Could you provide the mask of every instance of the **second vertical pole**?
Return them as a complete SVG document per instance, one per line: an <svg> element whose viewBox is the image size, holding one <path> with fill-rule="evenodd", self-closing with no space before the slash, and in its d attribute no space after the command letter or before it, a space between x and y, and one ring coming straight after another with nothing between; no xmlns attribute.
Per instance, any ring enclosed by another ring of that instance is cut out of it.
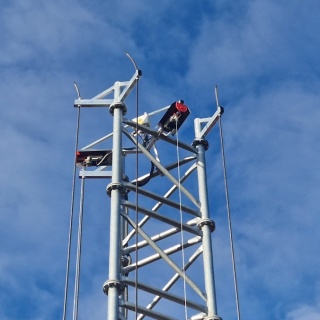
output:
<svg viewBox="0 0 320 320"><path fill-rule="evenodd" d="M201 213L201 219L197 226L202 230L204 269L205 284L207 296L207 315L206 320L218 320L222 319L217 315L217 308L215 284L212 247L211 234L214 231L215 227L214 221L210 219L207 189L206 164L205 157L205 152L208 148L208 141L199 137L201 131L200 122L195 118L195 134L196 138L193 143L197 150L197 162L198 184L199 198L201 205L200 209Z"/></svg>
<svg viewBox="0 0 320 320"><path fill-rule="evenodd" d="M112 181L107 188L107 191L111 198L110 223L109 265L109 280L104 285L104 291L108 296L108 320L119 320L119 297L123 291L124 288L121 281L121 210L121 200L124 194L123 179L123 172L122 131L122 121L123 115L126 111L126 107L124 103L118 101L120 93L120 86L119 82L115 82L115 102L110 107L110 111L113 116L113 138L112 161Z"/></svg>

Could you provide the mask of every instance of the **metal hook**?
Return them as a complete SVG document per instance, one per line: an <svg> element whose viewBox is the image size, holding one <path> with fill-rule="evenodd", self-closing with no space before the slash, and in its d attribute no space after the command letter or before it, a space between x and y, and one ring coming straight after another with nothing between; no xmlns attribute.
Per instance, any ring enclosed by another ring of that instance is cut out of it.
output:
<svg viewBox="0 0 320 320"><path fill-rule="evenodd" d="M140 69L139 70L135 61L130 55L128 52L125 52L127 56L130 60L134 66L135 69L137 74L137 79L136 77L137 81L142 74L142 71Z"/></svg>
<svg viewBox="0 0 320 320"><path fill-rule="evenodd" d="M216 84L215 89L215 95L217 107L218 110L220 107L218 97L218 87Z"/></svg>
<svg viewBox="0 0 320 320"><path fill-rule="evenodd" d="M139 70L136 63L133 58L132 58L128 52L125 52L126 54L133 64L136 71L138 71Z"/></svg>
<svg viewBox="0 0 320 320"><path fill-rule="evenodd" d="M78 98L79 99L81 99L80 91L76 82L74 80L74 85L77 92Z"/></svg>

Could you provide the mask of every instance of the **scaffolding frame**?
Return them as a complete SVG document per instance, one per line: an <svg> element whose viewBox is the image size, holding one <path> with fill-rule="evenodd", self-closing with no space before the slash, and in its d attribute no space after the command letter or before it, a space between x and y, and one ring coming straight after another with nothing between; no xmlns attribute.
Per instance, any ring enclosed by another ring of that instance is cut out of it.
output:
<svg viewBox="0 0 320 320"><path fill-rule="evenodd" d="M106 189L110 200L109 249L109 271L108 278L103 285L103 291L108 297L108 320L122 320L151 318L161 320L177 320L182 318L171 312L180 308L192 313L190 320L220 320L217 309L213 261L212 234L215 228L215 223L210 217L207 186L205 151L209 148L206 137L223 113L223 109L218 106L216 112L208 118L194 120L195 137L191 145L183 142L158 129L154 129L144 124L139 124L139 118L132 120L124 118L128 108L124 102L132 90L137 84L142 72L136 69L131 79L124 82L116 81L114 85L90 99L82 99L78 92L78 98L74 102L74 106L80 108L107 107L113 117L113 131L79 150L90 152L102 142L112 138L112 148L104 153L112 159L95 168L83 167L79 172L79 177L83 180L87 178L106 178L111 180ZM155 169L130 181L126 173L125 167L126 158L133 155L143 156ZM157 147L158 143L177 148L177 152L186 153L184 157L168 164L160 161ZM159 261L170 270L167 274L172 274L161 286L154 272L160 268L156 265ZM164 178L170 186L165 193L160 194L155 186L148 188L149 182ZM195 277L186 272L202 257L203 271ZM197 196L183 185L196 172ZM175 255L186 250L193 250L187 262L180 263ZM167 110L171 106L167 106L156 111L148 113L147 117L151 117ZM170 290L177 287L179 281L184 283L184 293ZM163 306L156 308L163 301L169 301L172 307L165 311ZM151 284L140 276L141 272L154 280ZM152 300L146 304L137 300L138 293L145 300ZM177 171L189 165L182 176L177 176ZM122 146L124 138L132 144L130 148ZM171 199L178 191L181 199L175 200ZM192 294L190 298L186 296L186 286ZM139 181L147 181L146 185L140 186ZM145 228L152 221L153 228ZM187 204L182 203L182 196ZM159 245L164 241L166 245Z"/></svg>

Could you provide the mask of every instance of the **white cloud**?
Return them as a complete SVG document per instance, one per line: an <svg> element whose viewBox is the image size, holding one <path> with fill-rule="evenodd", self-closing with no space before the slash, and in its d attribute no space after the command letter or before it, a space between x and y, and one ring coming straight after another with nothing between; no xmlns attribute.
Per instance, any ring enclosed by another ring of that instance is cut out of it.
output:
<svg viewBox="0 0 320 320"><path fill-rule="evenodd" d="M295 78L305 81L314 79L312 74L314 70L310 63L317 64L312 53L319 50L319 40L314 33L317 23L317 4L312 12L305 8L300 11L301 7L299 3L291 3L289 7L274 1L266 3L262 1L253 1L243 5L242 9L230 17L223 15L219 16L214 19L207 18L200 31L199 37L194 41L191 56L188 77L191 85L206 92L216 84L226 86L231 94L244 95L250 91L256 90L256 84L262 91L264 85L268 86ZM298 15L299 19L291 18Z"/></svg>
<svg viewBox="0 0 320 320"><path fill-rule="evenodd" d="M300 306L295 309L291 311L287 314L285 319L288 320L316 320L320 318L320 305L318 304L314 306L310 305L304 305Z"/></svg>
<svg viewBox="0 0 320 320"><path fill-rule="evenodd" d="M82 55L77 53L80 51L83 53L92 54L95 50L102 52L106 52L119 55L119 51L130 50L134 46L131 40L127 38L125 31L118 28L103 16L99 18L89 7L82 6L77 2L73 1L66 3L62 1L49 1L39 4L35 4L31 2L14 2L9 4L3 8L3 13L0 25L3 32L1 36L3 44L3 49L0 55L0 64L4 67L15 67L19 66L26 70L40 66L47 69L54 68L59 68L62 62L72 63L70 59L75 63L84 64L76 59ZM21 65L21 63L29 63L29 65Z"/></svg>
<svg viewBox="0 0 320 320"><path fill-rule="evenodd" d="M36 60L36 55L40 53L44 54L48 53L52 54L56 54L63 49L65 53L69 51L76 42L79 37L78 32L83 33L85 30L84 25L92 25L94 21L92 16L79 7L72 5L62 5L58 1L54 4L50 1L37 5L30 2L11 3L5 7L2 22L2 29L6 32L1 36L5 39L6 46L1 58L2 63L16 63L20 60L24 60L28 59Z"/></svg>

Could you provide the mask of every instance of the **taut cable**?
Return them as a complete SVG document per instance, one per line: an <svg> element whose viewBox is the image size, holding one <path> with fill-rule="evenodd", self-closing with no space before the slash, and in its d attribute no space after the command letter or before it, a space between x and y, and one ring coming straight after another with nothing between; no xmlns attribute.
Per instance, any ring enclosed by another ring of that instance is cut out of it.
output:
<svg viewBox="0 0 320 320"><path fill-rule="evenodd" d="M182 249L181 247L182 259L182 270L185 276L186 269L185 271L185 261L184 244L183 223L182 203L181 194L180 184L181 184L180 163L179 146L178 125L178 117L176 120L176 139L177 143L176 145L177 159L178 167L177 165L178 176L179 188L178 186L179 202L180 221L181 235L181 241ZM183 282L184 300L184 304L185 320L189 319L188 318L187 306L187 302L186 283L185 277L184 275Z"/></svg>
<svg viewBox="0 0 320 320"><path fill-rule="evenodd" d="M66 318L67 307L68 297L69 282L70 264L71 247L72 243L73 220L74 212L75 187L76 177L76 154L78 147L79 134L80 116L80 107L78 106L77 122L76 131L76 139L74 157L73 181L72 184L71 205L70 215L69 226L68 247L67 252L67 256L66 273L65 280L64 299L63 314L63 318L61 319L65 320Z"/></svg>
<svg viewBox="0 0 320 320"><path fill-rule="evenodd" d="M234 283L235 295L237 312L237 316L238 320L240 320L240 307L238 289L237 277L235 260L234 247L233 239L232 226L231 218L230 205L227 176L226 167L225 155L224 148L224 143L222 127L221 117L219 117L219 124L220 140L221 146L222 162L223 166L224 184L225 188L226 202L228 221L229 232L231 251L232 260L233 272Z"/></svg>

